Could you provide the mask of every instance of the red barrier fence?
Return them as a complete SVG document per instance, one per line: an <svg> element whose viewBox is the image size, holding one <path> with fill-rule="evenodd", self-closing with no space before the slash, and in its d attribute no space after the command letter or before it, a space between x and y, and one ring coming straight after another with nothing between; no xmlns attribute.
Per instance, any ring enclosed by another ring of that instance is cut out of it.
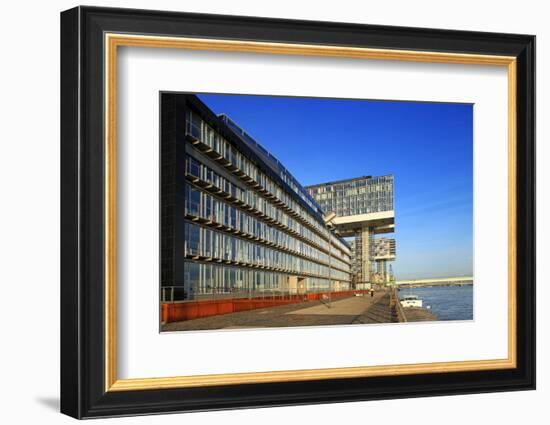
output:
<svg viewBox="0 0 550 425"><path fill-rule="evenodd" d="M199 318L251 310L276 306L299 303L321 299L333 298L338 298L352 296L358 293L368 293L368 290L353 290L349 291L309 293L305 294L300 294L280 296L271 296L267 298L255 297L257 298L244 298L190 301L161 304L161 319L163 323L189 320Z"/></svg>

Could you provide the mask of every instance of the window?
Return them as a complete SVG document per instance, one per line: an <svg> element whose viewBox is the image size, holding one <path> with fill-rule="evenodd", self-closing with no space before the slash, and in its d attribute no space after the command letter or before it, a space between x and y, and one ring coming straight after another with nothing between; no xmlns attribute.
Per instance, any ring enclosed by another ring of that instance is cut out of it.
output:
<svg viewBox="0 0 550 425"><path fill-rule="evenodd" d="M194 294L200 292L199 288L200 284L200 267L198 263L189 262L185 262L184 267L184 290L185 292L184 297L188 299L194 299Z"/></svg>
<svg viewBox="0 0 550 425"><path fill-rule="evenodd" d="M209 229L202 229L203 233L202 240L202 255L206 256L207 257L211 257L212 255L211 243L212 237L212 231Z"/></svg>
<svg viewBox="0 0 550 425"><path fill-rule="evenodd" d="M200 198L201 193L196 189L191 186L186 185L186 197L185 201L186 207L186 213L191 215L198 216L200 215Z"/></svg>
<svg viewBox="0 0 550 425"><path fill-rule="evenodd" d="M188 155L187 162L187 172L188 174L198 178L200 177L200 163L192 157Z"/></svg>
<svg viewBox="0 0 550 425"><path fill-rule="evenodd" d="M210 219L212 214L212 197L208 194L203 193L202 196L203 196L202 203L202 213L201 215L203 218Z"/></svg>
<svg viewBox="0 0 550 425"><path fill-rule="evenodd" d="M235 208L231 208L230 217L230 227L236 229L237 227L237 211Z"/></svg>
<svg viewBox="0 0 550 425"><path fill-rule="evenodd" d="M194 255L199 255L200 233L200 228L196 225L189 223L185 223L185 245L184 249L186 254L196 256Z"/></svg>

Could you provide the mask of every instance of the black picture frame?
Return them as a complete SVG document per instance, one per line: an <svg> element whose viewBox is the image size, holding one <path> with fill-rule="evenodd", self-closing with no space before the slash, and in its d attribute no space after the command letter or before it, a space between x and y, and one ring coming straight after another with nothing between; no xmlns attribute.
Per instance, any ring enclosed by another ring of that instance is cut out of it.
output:
<svg viewBox="0 0 550 425"><path fill-rule="evenodd" d="M77 7L61 13L61 412L76 418L82 418L322 403L535 389L535 37L530 35L504 34L321 22L91 7ZM104 285L105 272L104 239L104 124L104 36L106 32L290 43L511 56L517 59L517 367L512 369L357 378L129 391L105 392Z"/></svg>

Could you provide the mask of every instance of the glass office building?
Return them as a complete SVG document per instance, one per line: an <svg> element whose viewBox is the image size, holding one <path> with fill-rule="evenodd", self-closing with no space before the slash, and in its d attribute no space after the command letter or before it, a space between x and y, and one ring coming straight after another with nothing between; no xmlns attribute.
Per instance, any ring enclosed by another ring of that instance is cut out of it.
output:
<svg viewBox="0 0 550 425"><path fill-rule="evenodd" d="M377 177L367 176L318 184L306 187L309 193L327 214L335 213L334 225L340 234L347 237L354 237L352 249L352 273L354 286L361 289L367 287L372 283L379 283L380 279L377 273L383 275L382 281L386 281L386 260L381 264L377 264L375 234L392 233L394 226L394 175L387 175ZM380 246L386 246L384 241ZM395 240L392 247L395 248Z"/></svg>
<svg viewBox="0 0 550 425"><path fill-rule="evenodd" d="M175 221L182 220L181 230L175 225L175 241L173 245L167 232L165 248L166 258L178 266L183 263L181 272L170 273L170 266L162 278L162 297L164 301L177 301L232 297L250 297L350 290L351 254L349 245L324 225L322 208L277 159L226 116L217 116L194 95L177 95L177 101L175 146L183 152L179 157L185 164L175 172L182 178L182 183L176 189L175 199L182 199L180 211L176 206ZM174 258L172 247L179 253Z"/></svg>
<svg viewBox="0 0 550 425"><path fill-rule="evenodd" d="M380 212L393 210L393 195L394 179L392 175L373 177L367 176L325 183L317 185L308 186L307 189L311 195L318 203L323 210L327 212L333 212L340 217Z"/></svg>
<svg viewBox="0 0 550 425"><path fill-rule="evenodd" d="M376 238L375 240L373 256L375 260L381 261L382 260L391 260L395 259L396 255L396 242L394 238L389 238L383 237L381 238Z"/></svg>
<svg viewBox="0 0 550 425"><path fill-rule="evenodd" d="M387 280L388 275L387 268L387 263L396 260L396 242L394 238L385 238L387 237L375 238L372 234L368 236L372 239L369 245L369 250L368 254L371 260L369 265L371 270L368 270L369 280L379 283ZM351 266L352 281L355 285L364 281L363 276L363 246L362 235L358 234L354 239L350 241L352 263ZM381 276L372 276L376 274Z"/></svg>

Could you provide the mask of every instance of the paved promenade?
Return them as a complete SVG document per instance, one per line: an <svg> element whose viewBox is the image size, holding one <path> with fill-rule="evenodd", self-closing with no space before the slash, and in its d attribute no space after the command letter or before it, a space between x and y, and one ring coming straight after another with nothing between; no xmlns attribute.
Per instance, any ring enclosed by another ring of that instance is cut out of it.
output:
<svg viewBox="0 0 550 425"><path fill-rule="evenodd" d="M304 308L286 313L286 314L313 315L320 315L327 316L334 315L357 316L363 313L372 303L370 296L364 295L366 296L351 297L331 302L331 307L329 308L324 304ZM377 299L379 299L378 295Z"/></svg>
<svg viewBox="0 0 550 425"><path fill-rule="evenodd" d="M163 326L162 331L204 330L250 328L283 327L335 325L370 323L388 323L396 320L391 313L389 305L389 291L379 291L372 298L368 295L341 299L332 302L330 308L326 302L312 301L301 303L208 317L185 321L169 323Z"/></svg>

